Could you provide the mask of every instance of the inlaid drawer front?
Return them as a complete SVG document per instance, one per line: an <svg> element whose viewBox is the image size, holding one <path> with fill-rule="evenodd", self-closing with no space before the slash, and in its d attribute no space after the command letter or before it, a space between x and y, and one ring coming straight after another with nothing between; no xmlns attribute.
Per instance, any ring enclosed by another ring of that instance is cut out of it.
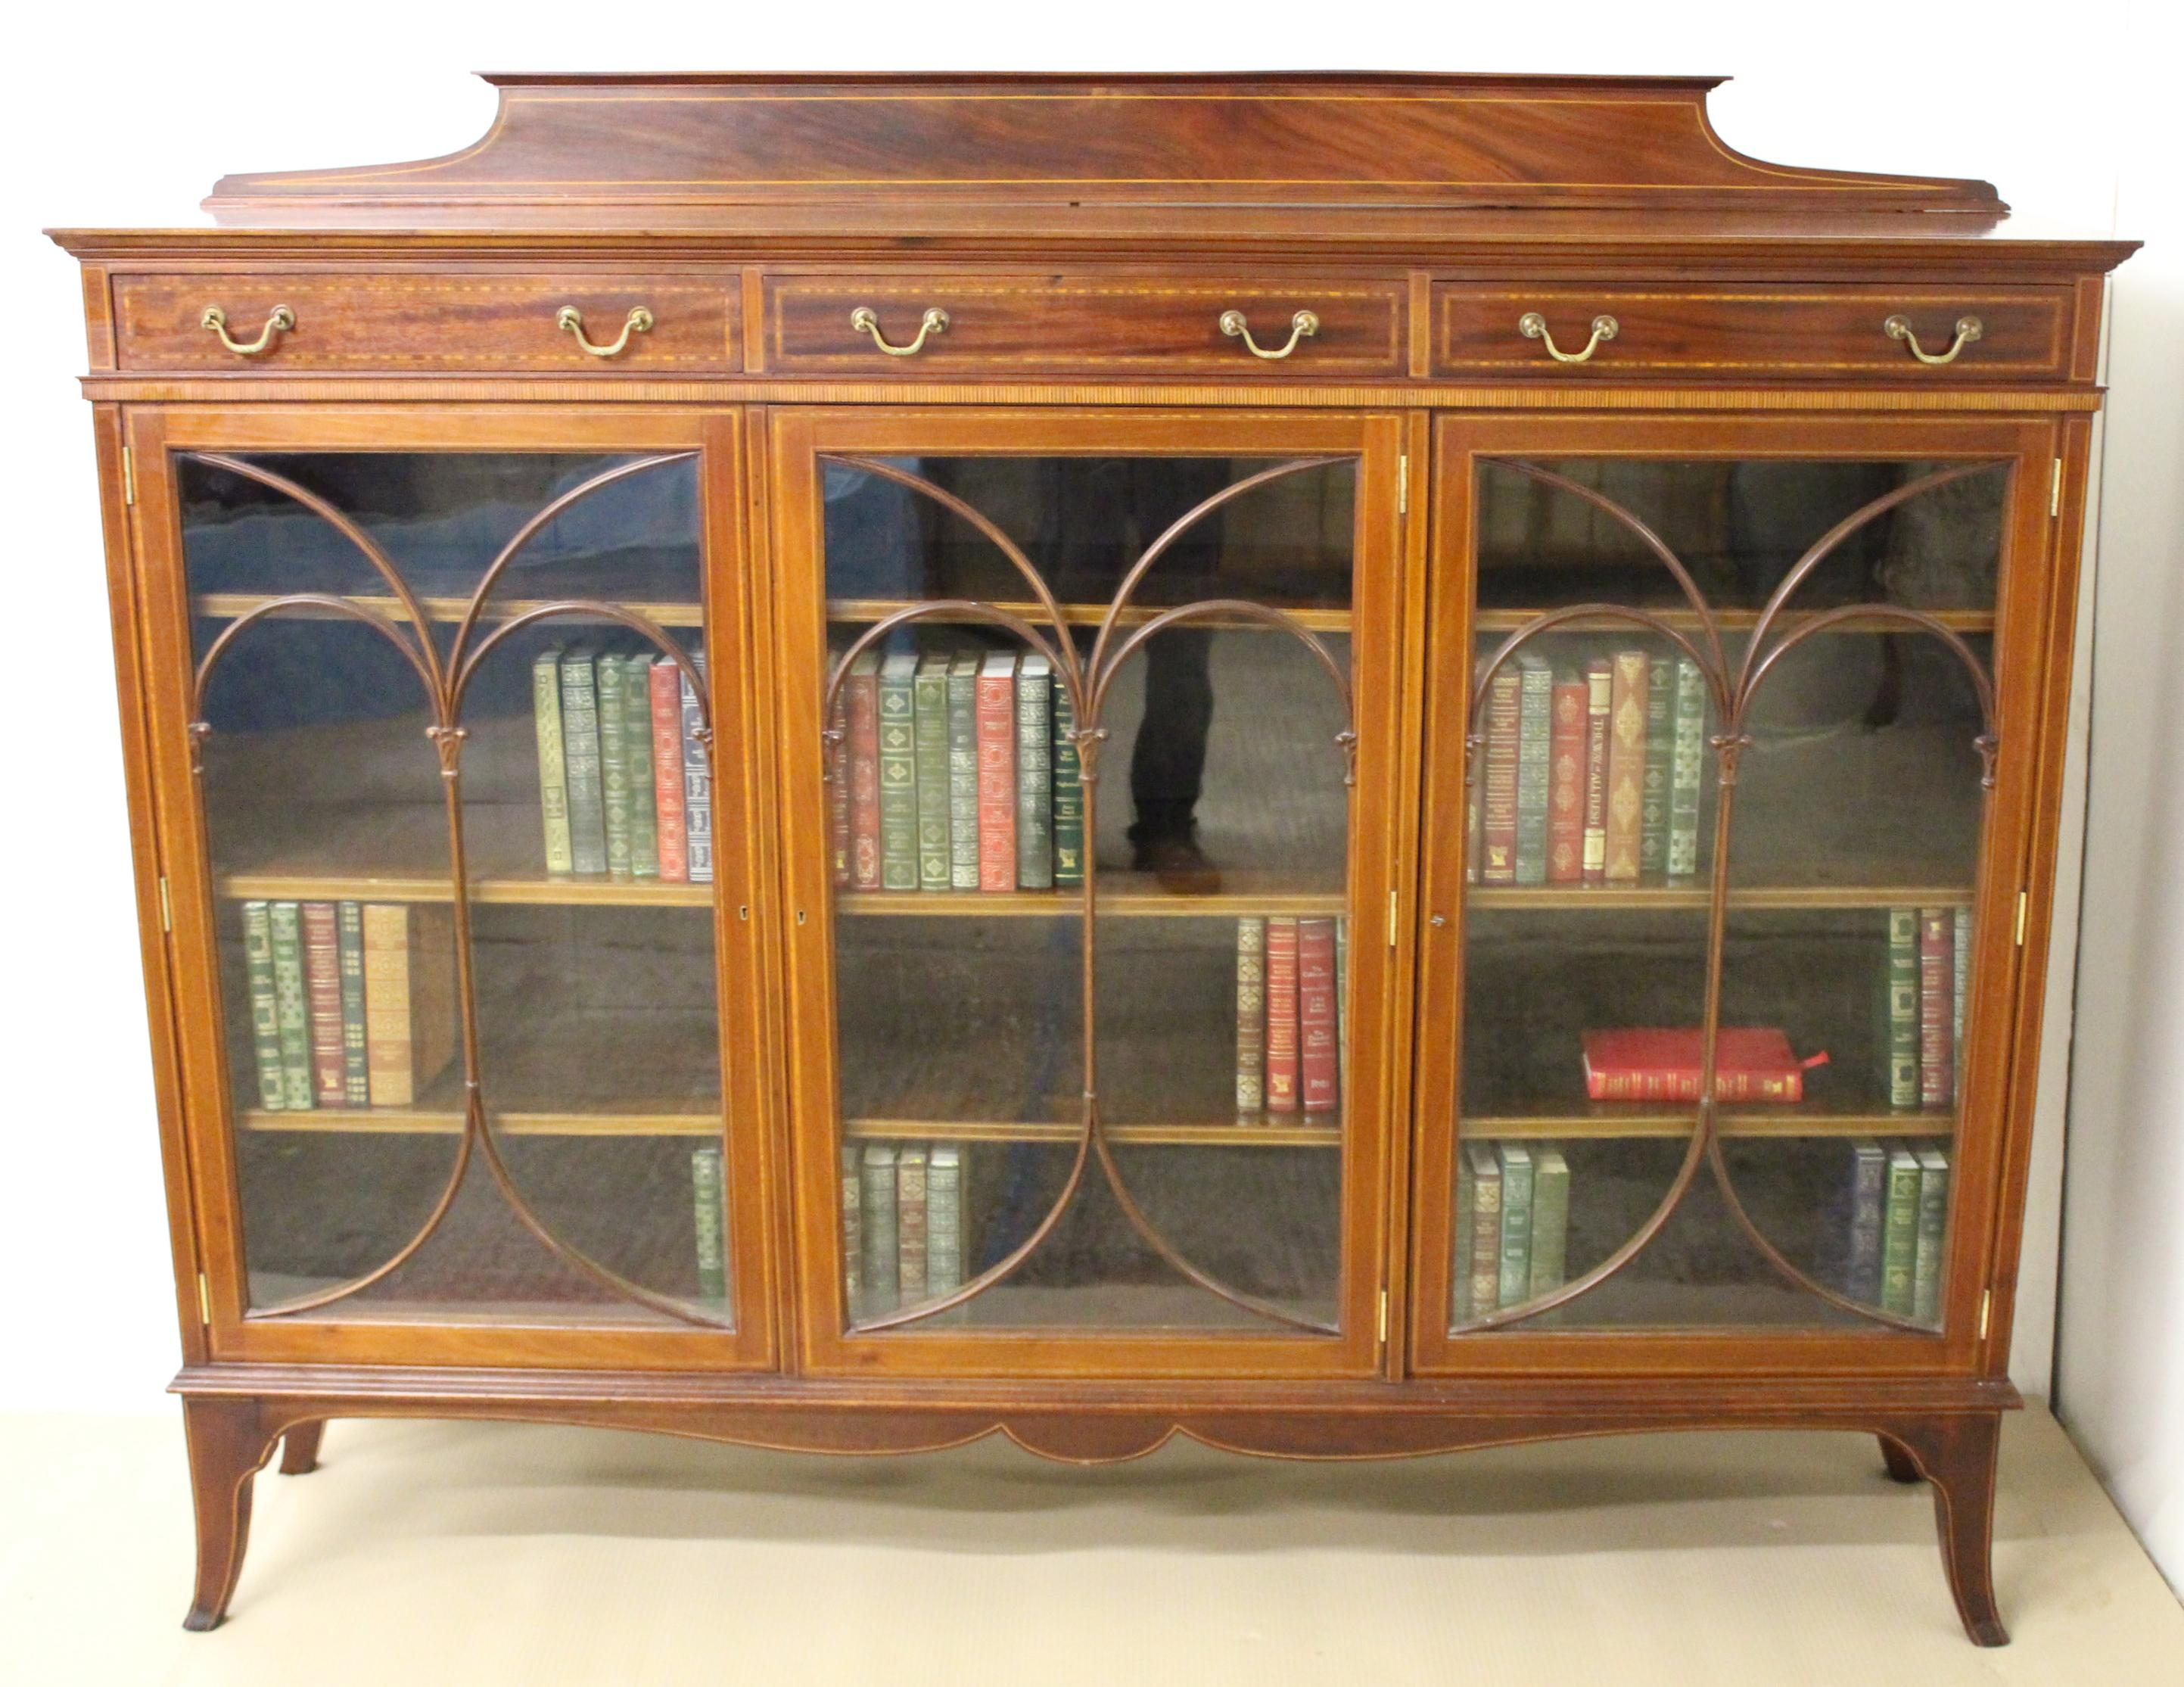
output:
<svg viewBox="0 0 2184 1687"><path fill-rule="evenodd" d="M734 288L713 281L595 276L366 276L206 274L119 276L114 284L121 368L188 370L265 370L612 373L628 371L729 373L739 370Z"/></svg>
<svg viewBox="0 0 2184 1687"><path fill-rule="evenodd" d="M1616 286L1451 283L1435 288L1435 366L1436 374L1568 378L1752 374L1940 381L1964 379L2059 380L2065 372L2071 303L2068 289L2000 287L1964 291L1931 286L1805 287L1775 284L1683 289Z"/></svg>
<svg viewBox="0 0 2184 1687"><path fill-rule="evenodd" d="M764 285L764 365L767 373L919 378L1070 370L1142 377L1252 374L1287 378L1397 376L1407 370L1406 288L1401 282L1285 281L1278 283L1042 276L770 276Z"/></svg>

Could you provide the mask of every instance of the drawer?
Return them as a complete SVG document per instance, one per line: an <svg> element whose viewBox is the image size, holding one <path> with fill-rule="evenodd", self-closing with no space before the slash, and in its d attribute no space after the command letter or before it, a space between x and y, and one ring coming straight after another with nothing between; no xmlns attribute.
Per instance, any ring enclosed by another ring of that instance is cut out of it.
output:
<svg viewBox="0 0 2184 1687"><path fill-rule="evenodd" d="M214 274L118 276L114 283L120 368L188 370L266 370L613 373L633 370L714 373L738 372L734 289L696 277L671 281L592 275L342 276ZM651 324L612 357L590 355L558 320L565 306L576 307L587 337L604 347L614 343L635 308L649 311ZM253 356L230 350L203 321L209 306L223 311L229 337L245 346L258 340L276 310L284 306L294 324Z"/></svg>
<svg viewBox="0 0 2184 1687"><path fill-rule="evenodd" d="M1434 288L1435 370L1439 375L1578 378L1737 375L1941 381L2063 379L2065 372L2072 300L2068 288L1995 287L1953 291L1930 285L1807 287L1791 285L1677 288L1617 286L1450 283ZM1982 331L1947 364L1926 365L1883 326L1898 315L1907 320L1919 348L1934 356L1950 351L1960 319L1977 318ZM1547 348L1581 354L1599 316L1612 316L1618 328L1582 361L1559 361ZM1546 337L1527 337L1519 325L1532 312L1545 319Z"/></svg>
<svg viewBox="0 0 2184 1687"><path fill-rule="evenodd" d="M769 275L764 284L763 368L772 374L916 378L1080 370L1109 378L1245 375L1301 379L1401 376L1407 370L1407 289L1403 282L1286 281L1278 283L1036 276ZM1245 336L1224 333L1223 319L1240 311L1249 339L1269 353L1289 347L1297 313L1312 313L1317 330L1281 357L1254 356ZM945 313L945 325L916 340L930 311ZM897 350L892 354L875 342L874 330Z"/></svg>

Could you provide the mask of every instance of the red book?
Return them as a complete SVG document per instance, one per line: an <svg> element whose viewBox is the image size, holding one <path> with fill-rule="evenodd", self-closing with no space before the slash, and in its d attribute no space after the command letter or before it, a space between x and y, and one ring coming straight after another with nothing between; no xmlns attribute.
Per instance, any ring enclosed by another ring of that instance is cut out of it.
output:
<svg viewBox="0 0 2184 1687"><path fill-rule="evenodd" d="M1584 680L1557 680L1552 694L1547 877L1549 882L1578 882L1583 878L1588 687Z"/></svg>
<svg viewBox="0 0 2184 1687"><path fill-rule="evenodd" d="M688 882L688 865L682 721L682 668L674 660L663 658L653 662L649 669L660 877L665 882Z"/></svg>
<svg viewBox="0 0 2184 1687"><path fill-rule="evenodd" d="M988 656L978 676L976 711L981 892L1011 893L1017 888L1016 655L1001 651Z"/></svg>
<svg viewBox="0 0 2184 1687"><path fill-rule="evenodd" d="M315 1105L321 1109L347 1106L346 1071L337 910L332 902L303 902L300 910L307 999L309 1029Z"/></svg>
<svg viewBox="0 0 2184 1687"><path fill-rule="evenodd" d="M1513 662L1496 673L1489 687L1486 710L1486 740L1481 809L1483 862L1480 882L1488 884L1514 884L1518 814L1518 766L1520 748L1521 676Z"/></svg>
<svg viewBox="0 0 2184 1687"><path fill-rule="evenodd" d="M1299 1019L1300 921L1291 916L1269 916L1266 924L1266 1066L1265 1105L1269 1112L1292 1112L1299 1110Z"/></svg>
<svg viewBox="0 0 2184 1687"><path fill-rule="evenodd" d="M843 683L836 688L833 708L827 724L830 747L829 778L827 785L829 852L832 883L838 888L850 888L853 882L850 791L848 684L845 676Z"/></svg>
<svg viewBox="0 0 2184 1687"><path fill-rule="evenodd" d="M1297 921L1297 1005L1300 1084L1302 1110L1306 1112L1334 1111L1339 1103L1334 921L1330 918L1306 918Z"/></svg>
<svg viewBox="0 0 2184 1687"><path fill-rule="evenodd" d="M1613 684L1613 666L1605 658L1589 662L1585 673L1587 702L1583 823L1582 878L1587 884L1605 882L1608 738Z"/></svg>
<svg viewBox="0 0 2184 1687"><path fill-rule="evenodd" d="M1696 1101L1699 1095L1703 1034L1698 1028L1624 1028L1584 1033L1584 1063L1588 1096L1594 1100ZM1762 1027L1721 1027L1717 1040L1715 1099L1726 1101L1795 1103L1802 1100L1804 1071L1827 1063L1825 1052L1799 1061L1780 1029Z"/></svg>
<svg viewBox="0 0 2184 1687"><path fill-rule="evenodd" d="M1954 916L1950 909L1924 908L1919 911L1920 1066L1920 1105L1944 1109L1954 1104Z"/></svg>
<svg viewBox="0 0 2184 1687"><path fill-rule="evenodd" d="M1635 881L1640 873L1645 760L1646 749L1649 661L1644 650L1624 650L1613 657L1607 773L1607 808L1604 839L1604 877L1609 881Z"/></svg>
<svg viewBox="0 0 2184 1687"><path fill-rule="evenodd" d="M878 651L867 649L851 665L842 688L846 729L847 799L850 844L850 885L861 890L881 888L878 753Z"/></svg>

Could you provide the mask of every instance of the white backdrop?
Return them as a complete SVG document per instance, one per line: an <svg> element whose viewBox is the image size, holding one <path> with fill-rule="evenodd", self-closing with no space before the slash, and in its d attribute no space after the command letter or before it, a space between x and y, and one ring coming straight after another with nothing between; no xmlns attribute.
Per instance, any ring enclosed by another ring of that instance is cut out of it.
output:
<svg viewBox="0 0 2184 1687"><path fill-rule="evenodd" d="M1850 0L1807 7L1596 4L1488 8L1383 3L1204 8L1114 0L1090 7L699 7L660 0L633 11L544 0L508 10L387 0L371 8L290 8L279 19L146 8L39 7L13 27L0 270L10 401L0 415L0 465L8 492L0 561L23 606L8 628L14 774L0 784L0 1279L10 1290L0 1407L155 1411L177 1355L144 1033L87 418L71 382L84 362L74 266L34 231L43 225L197 222L196 203L222 172L379 162L451 150L483 132L494 101L469 69L1344 69L1736 74L1712 104L1724 139L1756 156L1811 165L1983 176L2042 226L2154 240L2119 282L2103 511L2097 688L2080 686L2079 719L2095 714L2093 882L2086 899L2084 1021L2076 1066L2060 1406L2176 1583L2184 1564L2184 766L2164 742L2184 701L2184 233L2172 47L2152 37L2151 10L2109 0L2041 8ZM2053 1357L2076 862L2068 864L2014 1369L2027 1392L2048 1392Z"/></svg>

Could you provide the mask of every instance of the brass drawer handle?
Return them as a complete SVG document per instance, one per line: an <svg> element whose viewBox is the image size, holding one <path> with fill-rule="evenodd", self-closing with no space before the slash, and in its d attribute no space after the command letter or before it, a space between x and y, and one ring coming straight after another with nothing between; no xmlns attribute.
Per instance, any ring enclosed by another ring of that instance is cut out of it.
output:
<svg viewBox="0 0 2184 1687"><path fill-rule="evenodd" d="M1954 325L1955 339L1946 352L1936 354L1926 352L1920 347L1909 320L1902 314L1890 315L1883 324L1883 332L1892 339L1904 342L1912 355L1921 364L1934 366L1945 365L1955 360L1967 346L1983 337L1983 324L1979 317L1969 315L1959 318Z"/></svg>
<svg viewBox="0 0 2184 1687"><path fill-rule="evenodd" d="M255 340L246 342L236 341L228 332L226 315L219 305L208 306L200 318L200 327L214 332L226 350L243 358L259 356L272 348L278 336L292 331L298 326L294 312L284 303L273 309L260 335Z"/></svg>
<svg viewBox="0 0 2184 1687"><path fill-rule="evenodd" d="M1314 312L1301 309L1290 318L1291 334L1287 342L1277 350L1262 347L1253 339L1249 331L1245 314L1240 309L1232 309L1223 311L1218 318L1218 329L1226 337L1240 338L1245 348L1254 356L1268 361L1287 359L1297 348L1301 340L1315 337L1321 323Z"/></svg>
<svg viewBox="0 0 2184 1687"><path fill-rule="evenodd" d="M853 331L868 334L878 348L889 356L903 357L916 355L924 348L928 337L944 333L950 324L947 311L936 306L925 309L916 337L905 345L890 344L882 333L876 312L869 306L854 308L850 319Z"/></svg>
<svg viewBox="0 0 2184 1687"><path fill-rule="evenodd" d="M654 316L648 308L639 306L630 309L619 337L610 344L593 343L586 335L582 314L574 305L564 305L556 314L557 328L572 333L582 351L599 359L612 359L621 354L629 345L632 333L649 333L654 326Z"/></svg>
<svg viewBox="0 0 2184 1687"><path fill-rule="evenodd" d="M1574 353L1563 351L1556 346L1543 315L1535 310L1521 315L1517 327L1524 338L1541 340L1551 357L1558 362L1568 364L1584 363L1591 358L1601 343L1615 339L1619 335L1619 324L1614 316L1604 314L1595 316L1591 324L1591 337L1583 349Z"/></svg>

